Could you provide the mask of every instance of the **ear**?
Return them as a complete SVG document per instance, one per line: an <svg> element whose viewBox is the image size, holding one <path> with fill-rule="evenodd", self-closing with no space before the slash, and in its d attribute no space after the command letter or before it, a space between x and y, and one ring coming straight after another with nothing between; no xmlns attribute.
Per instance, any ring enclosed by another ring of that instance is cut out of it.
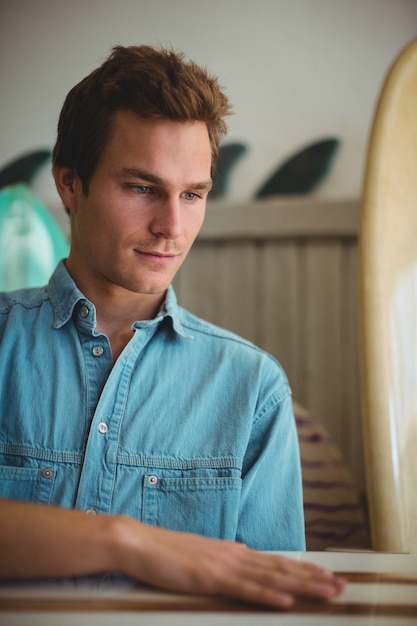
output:
<svg viewBox="0 0 417 626"><path fill-rule="evenodd" d="M79 186L80 181L71 169L65 166L60 166L53 164L52 171L54 178L56 187L59 195L64 205L69 213L76 212L76 191Z"/></svg>

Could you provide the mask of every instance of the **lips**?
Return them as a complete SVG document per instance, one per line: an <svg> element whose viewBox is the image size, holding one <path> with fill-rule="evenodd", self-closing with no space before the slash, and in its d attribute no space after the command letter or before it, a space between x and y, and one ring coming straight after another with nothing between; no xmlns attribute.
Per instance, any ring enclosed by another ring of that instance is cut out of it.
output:
<svg viewBox="0 0 417 626"><path fill-rule="evenodd" d="M148 256L153 256L161 258L171 258L177 256L178 253L170 252L162 252L158 251L148 250L135 249L135 252Z"/></svg>
<svg viewBox="0 0 417 626"><path fill-rule="evenodd" d="M151 250L134 249L135 253L139 255L143 258L155 263L168 263L180 255L178 252L163 252L159 251Z"/></svg>

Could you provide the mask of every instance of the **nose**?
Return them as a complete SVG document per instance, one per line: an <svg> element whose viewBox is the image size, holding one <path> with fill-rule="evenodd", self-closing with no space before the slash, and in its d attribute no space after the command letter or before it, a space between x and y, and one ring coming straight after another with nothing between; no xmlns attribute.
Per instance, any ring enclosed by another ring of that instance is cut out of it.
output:
<svg viewBox="0 0 417 626"><path fill-rule="evenodd" d="M182 233L182 216L180 202L178 198L167 198L159 203L151 224L151 229L154 234L169 239L178 239Z"/></svg>

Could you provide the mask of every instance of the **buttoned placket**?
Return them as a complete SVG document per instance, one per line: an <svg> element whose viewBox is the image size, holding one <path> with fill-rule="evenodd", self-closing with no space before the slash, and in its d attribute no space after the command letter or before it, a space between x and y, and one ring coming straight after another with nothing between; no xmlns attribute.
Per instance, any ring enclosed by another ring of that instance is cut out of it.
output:
<svg viewBox="0 0 417 626"><path fill-rule="evenodd" d="M84 400L86 404L85 409L86 428L89 428L98 402L101 391L110 372L112 367L112 358L110 344L106 336L98 334L94 332L95 320L95 310L93 305L86 300L79 302L76 314L76 322L82 350L84 367L83 378L85 386L85 395Z"/></svg>
<svg viewBox="0 0 417 626"><path fill-rule="evenodd" d="M114 365L104 385L93 414L86 447L78 490L76 507L84 510L107 513L111 512L114 485L117 467L117 456L120 430L122 426L127 396L130 386L130 381L133 370L136 365L139 353L155 331L155 326L138 329ZM108 339L104 336L90 337L86 344L90 345L89 352L85 349L86 365L96 372L102 359L107 360L106 346L100 341Z"/></svg>

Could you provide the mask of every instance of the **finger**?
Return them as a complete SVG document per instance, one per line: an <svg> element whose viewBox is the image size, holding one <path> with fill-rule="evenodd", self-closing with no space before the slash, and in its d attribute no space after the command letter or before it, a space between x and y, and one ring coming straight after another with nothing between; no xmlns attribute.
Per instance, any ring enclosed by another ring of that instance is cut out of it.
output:
<svg viewBox="0 0 417 626"><path fill-rule="evenodd" d="M290 580L294 579L297 580L313 581L334 584L336 587L343 586L344 581L336 577L333 572L317 565L270 553L261 553L249 551L247 555L246 563L247 567L258 568L265 572L278 572L285 576Z"/></svg>
<svg viewBox="0 0 417 626"><path fill-rule="evenodd" d="M229 579L225 584L223 588L217 595L225 598L237 600L250 604L265 606L281 609L288 609L295 603L295 595L284 591L277 587L272 587L264 585L252 579L241 579L237 581Z"/></svg>
<svg viewBox="0 0 417 626"><path fill-rule="evenodd" d="M253 551L248 551L253 563L258 562L260 565L273 568L289 574L298 574L308 576L312 576L324 579L334 578L335 577L333 572L327 569L312 563L297 560L283 555L271 553L265 553Z"/></svg>
<svg viewBox="0 0 417 626"><path fill-rule="evenodd" d="M341 593L345 586L345 582L326 570L315 567L304 567L304 564L294 561L294 564L288 563L289 559L255 559L249 558L244 565L240 563L239 569L233 570L234 577L229 576L229 581L235 590L234 581L238 579L242 590L247 588L247 593L256 591L258 599L264 596L268 597L270 602L286 605L290 603L290 599L296 596L303 596L326 600L331 598ZM225 584L225 580L221 584Z"/></svg>
<svg viewBox="0 0 417 626"><path fill-rule="evenodd" d="M286 567L281 567L277 570L273 571L265 571L263 581L263 585L273 587L278 586L281 590L298 596L304 596L322 599L329 599L341 593L346 585L345 581L335 576L330 572L318 570L314 570L301 568L290 570Z"/></svg>
<svg viewBox="0 0 417 626"><path fill-rule="evenodd" d="M236 598L248 603L252 603L285 609L291 607L295 602L297 597L307 597L325 601L329 600L341 592L340 588L331 584L308 582L301 582L298 580L290 581L283 576L275 575L275 577L270 576L263 580L245 579L241 579L237 583L229 581L219 593L219 595Z"/></svg>
<svg viewBox="0 0 417 626"><path fill-rule="evenodd" d="M223 597L237 599L247 603L277 608L283 609L287 609L294 605L297 598L301 596L310 597L316 600L327 600L334 596L334 590L327 588L310 588L306 586L302 589L296 584L293 593L287 588L291 585L288 585L282 580L276 580L273 585L270 580L266 584L252 580L241 580L237 583L229 580L224 586L216 595Z"/></svg>

